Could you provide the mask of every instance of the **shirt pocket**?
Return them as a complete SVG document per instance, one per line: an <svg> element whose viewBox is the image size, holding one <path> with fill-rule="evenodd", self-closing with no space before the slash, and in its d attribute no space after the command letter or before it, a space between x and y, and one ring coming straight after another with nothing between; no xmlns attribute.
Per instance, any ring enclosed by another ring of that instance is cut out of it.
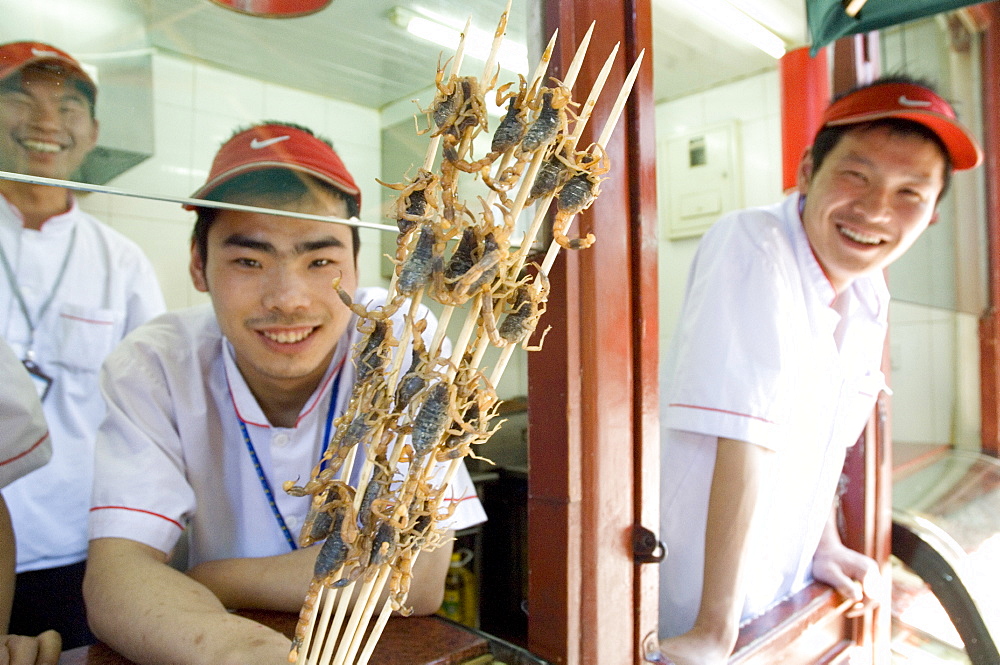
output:
<svg viewBox="0 0 1000 665"><path fill-rule="evenodd" d="M41 358L51 357L56 364L74 370L96 371L121 337L125 318L125 313L110 309L89 307L64 303L59 306L51 323L53 332L50 342L53 347Z"/></svg>
<svg viewBox="0 0 1000 665"><path fill-rule="evenodd" d="M851 446L856 443L865 425L871 416L879 393L888 389L883 372L877 370L868 372L863 375L845 380L842 386L836 421L834 427L834 441L845 446Z"/></svg>

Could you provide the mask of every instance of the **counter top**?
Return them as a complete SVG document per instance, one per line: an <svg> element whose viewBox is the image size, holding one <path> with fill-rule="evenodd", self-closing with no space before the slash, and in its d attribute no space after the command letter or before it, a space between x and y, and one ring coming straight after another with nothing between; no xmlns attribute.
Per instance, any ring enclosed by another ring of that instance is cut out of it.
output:
<svg viewBox="0 0 1000 665"><path fill-rule="evenodd" d="M432 617L391 617L371 657L370 665L456 665L490 652L488 643L482 636L465 630L447 621ZM83 647L63 652L58 665L135 665L102 643L87 647ZM245 611L241 614L291 636L296 625L297 615L288 613L255 611Z"/></svg>

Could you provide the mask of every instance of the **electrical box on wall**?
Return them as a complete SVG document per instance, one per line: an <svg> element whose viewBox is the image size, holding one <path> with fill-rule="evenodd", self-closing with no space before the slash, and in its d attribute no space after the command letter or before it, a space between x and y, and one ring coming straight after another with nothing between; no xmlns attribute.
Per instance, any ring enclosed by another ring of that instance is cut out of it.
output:
<svg viewBox="0 0 1000 665"><path fill-rule="evenodd" d="M741 162L738 121L709 126L687 134L660 139L657 146L660 184L661 219L665 224L668 238L675 239L699 236L722 214L742 206Z"/></svg>

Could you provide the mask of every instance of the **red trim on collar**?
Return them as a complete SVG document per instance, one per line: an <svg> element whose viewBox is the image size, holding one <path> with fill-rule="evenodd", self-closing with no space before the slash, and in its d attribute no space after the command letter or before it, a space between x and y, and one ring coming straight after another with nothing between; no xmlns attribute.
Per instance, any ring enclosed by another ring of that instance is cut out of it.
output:
<svg viewBox="0 0 1000 665"><path fill-rule="evenodd" d="M328 376L324 384L319 390L315 392L315 398L312 403L297 419L293 427L297 427L301 421L313 411L320 400L319 397L343 368L343 367L350 352L344 354L337 366ZM245 419L240 412L227 374L227 387L229 391L232 405L237 416L243 423L257 427L266 428L273 427L268 423L258 423Z"/></svg>

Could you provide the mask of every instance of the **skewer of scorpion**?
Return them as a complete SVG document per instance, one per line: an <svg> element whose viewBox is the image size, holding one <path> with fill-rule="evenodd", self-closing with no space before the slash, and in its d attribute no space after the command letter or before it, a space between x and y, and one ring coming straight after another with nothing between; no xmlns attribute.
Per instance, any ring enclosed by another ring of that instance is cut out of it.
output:
<svg viewBox="0 0 1000 665"><path fill-rule="evenodd" d="M589 42L589 31L563 81L540 86L556 36L550 42L530 85L522 77L495 90L498 105L508 103L506 113L493 136L490 152L477 161L466 158L474 137L487 127L483 94L496 86L495 74L481 89L475 77L457 77L461 42L447 81L440 65L436 79L437 96L426 112L433 135L425 165L410 182L386 185L399 192L393 211L399 230L390 302L382 309L368 310L335 285L343 301L358 315L358 329L364 336L354 353L359 375L347 411L336 420L337 432L308 484L285 483L292 494L313 495L311 511L302 533L302 546L323 541L289 661L328 663L337 646L336 662L352 662L377 598L387 580L389 594L370 637L357 662L365 663L392 608L407 614L405 603L417 552L441 545L445 531L435 526L455 509L441 510L445 490L460 461L495 431L489 428L499 404L494 388L515 346L538 349L528 343L544 311L549 289L546 266L529 275L524 269L525 256L551 200L557 200L551 246L582 250L594 243L593 235L570 239L566 232L574 215L592 204L609 164L601 141L581 152L575 147L616 53L610 57L581 114L569 94ZM477 217L457 197L459 174L479 176L491 190ZM414 318L424 294L445 305L438 330L428 346L424 336L427 321ZM539 209L519 252L510 253L510 237L523 206L537 202ZM445 359L444 333L453 308L469 305L469 315L450 357ZM361 443L365 443L365 461L357 491L343 479ZM358 580L364 581L349 626L337 642L348 602L346 590ZM504 350L489 380L478 368L489 343ZM323 590L342 590L328 638L324 640L335 601L326 601L320 620L315 619ZM395 338L390 318L410 298L400 338ZM439 143L443 154L439 176L428 169ZM402 353L412 337L411 363L400 378ZM436 482L435 469L449 461L443 481ZM496 32L495 48L505 29L506 11ZM513 201L508 194L521 183ZM446 261L448 245L455 247ZM619 102L629 94L624 87Z"/></svg>

